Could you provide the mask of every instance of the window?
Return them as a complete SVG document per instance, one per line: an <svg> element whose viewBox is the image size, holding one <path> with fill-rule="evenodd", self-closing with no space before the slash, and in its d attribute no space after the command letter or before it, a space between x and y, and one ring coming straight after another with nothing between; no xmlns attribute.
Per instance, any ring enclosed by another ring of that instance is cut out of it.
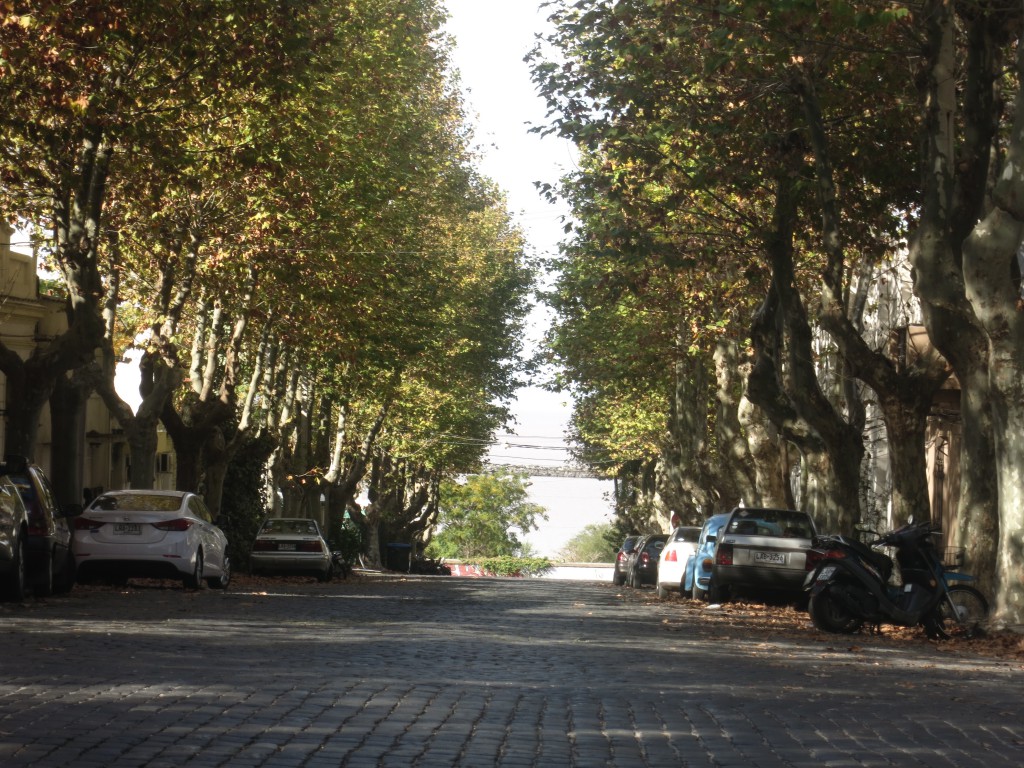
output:
<svg viewBox="0 0 1024 768"><path fill-rule="evenodd" d="M156 455L156 473L161 474L166 474L172 472L171 459L171 454L168 452L161 452Z"/></svg>

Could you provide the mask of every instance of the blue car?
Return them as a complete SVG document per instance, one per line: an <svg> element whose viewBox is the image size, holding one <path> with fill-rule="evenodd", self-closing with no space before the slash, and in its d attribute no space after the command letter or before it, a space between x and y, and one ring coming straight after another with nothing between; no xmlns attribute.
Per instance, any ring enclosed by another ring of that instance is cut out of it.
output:
<svg viewBox="0 0 1024 768"><path fill-rule="evenodd" d="M690 594L694 600L706 600L712 572L716 544L719 531L729 518L731 513L724 513L714 515L707 519L701 529L697 543L695 553L688 558L684 575L682 594Z"/></svg>

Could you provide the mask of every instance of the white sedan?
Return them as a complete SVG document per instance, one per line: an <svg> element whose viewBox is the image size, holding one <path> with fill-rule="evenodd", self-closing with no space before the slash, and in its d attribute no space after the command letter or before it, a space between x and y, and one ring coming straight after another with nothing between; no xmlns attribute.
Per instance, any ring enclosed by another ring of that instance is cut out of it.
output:
<svg viewBox="0 0 1024 768"><path fill-rule="evenodd" d="M213 588L227 588L231 575L226 536L214 521L202 498L192 492L124 490L107 492L98 496L75 521L74 552L80 581L98 576L124 580L131 576L180 579L188 589L199 589L206 582Z"/></svg>
<svg viewBox="0 0 1024 768"><path fill-rule="evenodd" d="M699 526L680 526L673 531L661 552L659 560L657 578L657 595L662 598L667 597L669 593L682 594L682 588L688 559L694 555L701 529Z"/></svg>
<svg viewBox="0 0 1024 768"><path fill-rule="evenodd" d="M320 581L329 581L333 576L333 560L331 550L322 531L315 520L302 518L271 518L264 521L254 542L250 555L250 570L252 574L267 573L293 573L313 575Z"/></svg>

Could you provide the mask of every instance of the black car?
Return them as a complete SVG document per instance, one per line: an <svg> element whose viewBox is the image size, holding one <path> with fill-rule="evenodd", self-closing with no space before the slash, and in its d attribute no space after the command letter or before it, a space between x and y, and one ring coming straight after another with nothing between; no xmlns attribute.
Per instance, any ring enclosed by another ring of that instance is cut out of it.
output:
<svg viewBox="0 0 1024 768"><path fill-rule="evenodd" d="M7 456L0 468L0 475L7 475L17 488L28 513L28 527L25 551L26 579L38 597L72 590L75 582L75 562L72 550L72 525L70 519L81 514L81 505L73 504L62 507L58 504L51 486L42 469L21 457Z"/></svg>
<svg viewBox="0 0 1024 768"><path fill-rule="evenodd" d="M657 583L658 566L661 552L668 539L668 534L648 534L637 541L634 551L629 555L626 568L626 582L629 586L637 588L646 584L653 585Z"/></svg>
<svg viewBox="0 0 1024 768"><path fill-rule="evenodd" d="M617 552L613 570L613 584L620 587L626 583L626 566L629 556L633 551L636 543L640 536L638 535L631 535L626 537L623 543L619 548Z"/></svg>
<svg viewBox="0 0 1024 768"><path fill-rule="evenodd" d="M29 525L28 514L17 488L11 480L5 476L0 475L0 596L18 602L24 599L26 592L26 546Z"/></svg>

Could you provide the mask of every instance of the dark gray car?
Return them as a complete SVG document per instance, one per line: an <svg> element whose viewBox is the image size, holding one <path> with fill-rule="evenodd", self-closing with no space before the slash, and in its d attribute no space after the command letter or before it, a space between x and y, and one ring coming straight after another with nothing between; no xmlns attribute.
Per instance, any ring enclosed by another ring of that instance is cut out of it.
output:
<svg viewBox="0 0 1024 768"><path fill-rule="evenodd" d="M15 484L7 476L0 476L0 592L4 598L18 602L25 600L27 581L26 572L26 551L29 521L27 511Z"/></svg>

